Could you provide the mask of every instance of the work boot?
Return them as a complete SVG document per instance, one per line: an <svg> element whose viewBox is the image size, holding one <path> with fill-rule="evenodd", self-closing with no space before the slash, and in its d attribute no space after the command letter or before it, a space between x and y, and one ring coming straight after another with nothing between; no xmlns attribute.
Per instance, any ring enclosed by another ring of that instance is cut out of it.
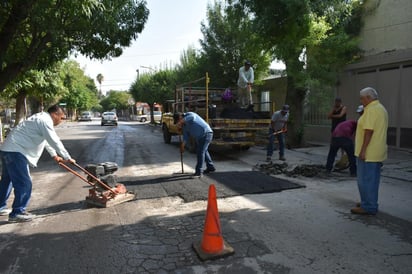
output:
<svg viewBox="0 0 412 274"><path fill-rule="evenodd" d="M351 211L352 214L363 215L376 215L376 213L367 212L367 211L360 207L354 207L356 208L352 208Z"/></svg>
<svg viewBox="0 0 412 274"><path fill-rule="evenodd" d="M200 173L195 173L190 177L193 179L197 179L202 177L202 174Z"/></svg>
<svg viewBox="0 0 412 274"><path fill-rule="evenodd" d="M215 168L208 168L204 170L203 173L203 174L207 174L213 172L217 171L216 170Z"/></svg>
<svg viewBox="0 0 412 274"><path fill-rule="evenodd" d="M27 212L22 212L17 214L12 217L9 217L8 221L11 223L26 222L28 222L32 220L32 219L36 216Z"/></svg>
<svg viewBox="0 0 412 274"><path fill-rule="evenodd" d="M287 159L283 156L281 156L280 155L279 160L284 161Z"/></svg>
<svg viewBox="0 0 412 274"><path fill-rule="evenodd" d="M5 216L10 214L11 213L11 209L6 208L2 208L0 211L0 216Z"/></svg>
<svg viewBox="0 0 412 274"><path fill-rule="evenodd" d="M271 162L271 157L269 156L266 157L266 162Z"/></svg>

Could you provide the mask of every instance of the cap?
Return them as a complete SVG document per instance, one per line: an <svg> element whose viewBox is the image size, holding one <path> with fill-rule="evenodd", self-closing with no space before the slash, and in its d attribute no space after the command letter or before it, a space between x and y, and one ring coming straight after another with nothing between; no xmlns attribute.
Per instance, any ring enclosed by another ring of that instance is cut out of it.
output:
<svg viewBox="0 0 412 274"><path fill-rule="evenodd" d="M251 65L251 62L248 60L246 60L244 64L247 65Z"/></svg>
<svg viewBox="0 0 412 274"><path fill-rule="evenodd" d="M178 112L173 114L173 119L175 125L179 120L181 116L181 113Z"/></svg>
<svg viewBox="0 0 412 274"><path fill-rule="evenodd" d="M357 108L356 112L359 113L363 112L364 108L364 106L363 105L359 105Z"/></svg>
<svg viewBox="0 0 412 274"><path fill-rule="evenodd" d="M289 105L285 104L284 106L283 104L282 111L286 112L289 112Z"/></svg>

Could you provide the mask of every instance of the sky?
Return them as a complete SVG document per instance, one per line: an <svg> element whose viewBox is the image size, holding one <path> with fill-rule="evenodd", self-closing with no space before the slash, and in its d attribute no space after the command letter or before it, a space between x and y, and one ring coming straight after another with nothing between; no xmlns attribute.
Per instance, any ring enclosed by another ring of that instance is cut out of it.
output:
<svg viewBox="0 0 412 274"><path fill-rule="evenodd" d="M105 77L101 87L103 94L110 90L128 90L132 82L136 80L138 69L140 74L149 73L153 70L158 70L165 67L172 67L179 62L180 56L190 45L200 49L199 39L203 38L200 30L202 21L206 21L206 9L211 0L147 0L147 7L150 12L149 17L142 32L129 48L125 48L123 53L120 57L114 58L110 61L92 61L84 56L79 56L75 59L85 71L86 75L94 79L98 88L99 86L96 80L96 76L100 73Z"/></svg>

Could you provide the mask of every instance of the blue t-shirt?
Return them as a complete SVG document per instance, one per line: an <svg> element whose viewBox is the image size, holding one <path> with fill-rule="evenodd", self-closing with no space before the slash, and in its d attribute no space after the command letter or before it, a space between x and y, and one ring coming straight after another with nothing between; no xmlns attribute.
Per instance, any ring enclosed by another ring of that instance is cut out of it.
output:
<svg viewBox="0 0 412 274"><path fill-rule="evenodd" d="M211 133L213 132L208 123L202 118L197 114L192 112L188 112L186 113L185 113L183 118L185 122L183 128L183 138L186 143L189 141L189 137L191 136L196 139L202 137L207 133Z"/></svg>

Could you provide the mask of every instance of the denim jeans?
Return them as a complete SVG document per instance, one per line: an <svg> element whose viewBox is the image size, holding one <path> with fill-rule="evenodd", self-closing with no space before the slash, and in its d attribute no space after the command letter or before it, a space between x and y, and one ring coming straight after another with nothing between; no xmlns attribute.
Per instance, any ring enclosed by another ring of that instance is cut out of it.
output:
<svg viewBox="0 0 412 274"><path fill-rule="evenodd" d="M196 145L197 163L195 169L195 174L201 174L201 170L203 165L204 160L206 163L206 167L209 169L215 169L213 162L210 155L208 151L208 148L213 138L213 134L214 133L210 132L201 137L196 140Z"/></svg>
<svg viewBox="0 0 412 274"><path fill-rule="evenodd" d="M331 143L327 159L326 169L330 171L332 170L336 155L339 149L341 148L345 151L348 156L348 158L350 165L350 173L353 175L357 174L356 165L356 159L354 155L354 145L352 140L348 138L344 137L333 137Z"/></svg>
<svg viewBox="0 0 412 274"><path fill-rule="evenodd" d="M273 135L274 131L272 128L269 128L269 142L267 148L267 156L270 157L273 155L274 147L274 142L276 137L278 141L279 155L280 157L284 156L284 133L280 133L276 135Z"/></svg>
<svg viewBox="0 0 412 274"><path fill-rule="evenodd" d="M30 199L32 190L32 183L30 175L28 162L25 156L18 152L6 152L2 151L0 152L2 163L2 176L0 182L0 209L6 207L7 200L11 193L12 188L14 188L14 200L12 206L12 211L9 216L14 217L15 215L25 211Z"/></svg>
<svg viewBox="0 0 412 274"><path fill-rule="evenodd" d="M358 187L360 195L361 201L361 208L370 213L376 214L378 210L378 197L380 178L382 163L380 162L366 162L358 158L357 159L357 175Z"/></svg>

